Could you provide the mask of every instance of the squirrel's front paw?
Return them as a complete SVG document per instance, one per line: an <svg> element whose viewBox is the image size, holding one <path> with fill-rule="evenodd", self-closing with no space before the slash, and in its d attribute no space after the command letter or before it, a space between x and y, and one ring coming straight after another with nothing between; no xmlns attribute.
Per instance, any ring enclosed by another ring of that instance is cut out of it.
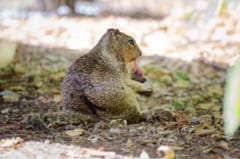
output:
<svg viewBox="0 0 240 159"><path fill-rule="evenodd" d="M143 85L142 90L139 90L138 93L142 95L149 96L153 93L153 91L152 82L148 79L150 78L145 77L145 79L146 79L144 83L142 83L142 87Z"/></svg>
<svg viewBox="0 0 240 159"><path fill-rule="evenodd" d="M145 76L140 75L136 73L132 73L131 75L131 79L141 83L147 82L145 81L147 80Z"/></svg>

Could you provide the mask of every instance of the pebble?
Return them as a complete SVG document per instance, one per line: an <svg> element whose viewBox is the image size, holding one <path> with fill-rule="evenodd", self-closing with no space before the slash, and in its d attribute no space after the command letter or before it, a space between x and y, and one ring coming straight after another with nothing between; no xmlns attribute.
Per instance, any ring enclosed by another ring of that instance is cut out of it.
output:
<svg viewBox="0 0 240 159"><path fill-rule="evenodd" d="M120 129L118 128L112 128L109 130L109 134L119 135L120 133Z"/></svg>

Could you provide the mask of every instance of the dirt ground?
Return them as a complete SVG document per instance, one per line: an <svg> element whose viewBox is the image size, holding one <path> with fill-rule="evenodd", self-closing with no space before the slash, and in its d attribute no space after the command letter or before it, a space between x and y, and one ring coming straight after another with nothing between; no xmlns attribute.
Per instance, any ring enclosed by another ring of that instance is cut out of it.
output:
<svg viewBox="0 0 240 159"><path fill-rule="evenodd" d="M154 93L150 98L146 98L144 102L147 108L155 110L158 114L153 118L149 118L147 121L136 124L127 124L123 121L100 121L96 123L83 123L78 125L74 125L67 123L60 124L53 122L48 123L48 127L42 127L37 123L28 122L28 115L35 112L52 112L57 110L62 105L61 94L61 82L70 60L55 55L39 60L41 55L37 54L26 54L5 69L1 70L0 77L0 89L1 93L0 108L0 138L5 138L20 137L26 141L44 141L48 139L52 142L77 145L90 148L102 148L106 151L113 151L123 155L129 155L138 156L144 150L153 158L158 156L156 151L159 146L164 145L172 147L176 154L177 158L213 158L222 158L227 157L238 158L240 153L239 148L239 133L231 140L226 140L223 133L222 118L222 105L225 71L216 68L201 61L196 61L189 63L164 57L146 57L141 59L141 63L148 63L143 66L145 74L153 81L154 89Z"/></svg>

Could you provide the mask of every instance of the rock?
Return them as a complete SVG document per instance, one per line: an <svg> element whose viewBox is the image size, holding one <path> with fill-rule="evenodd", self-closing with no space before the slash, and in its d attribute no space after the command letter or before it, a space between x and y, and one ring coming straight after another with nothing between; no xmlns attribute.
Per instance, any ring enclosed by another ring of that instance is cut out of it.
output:
<svg viewBox="0 0 240 159"><path fill-rule="evenodd" d="M120 133L120 129L118 128L112 128L109 130L109 134L115 135L119 135Z"/></svg>
<svg viewBox="0 0 240 159"><path fill-rule="evenodd" d="M0 96L2 96L3 100L9 102L18 102L19 100L19 95L17 93L7 90L0 92Z"/></svg>

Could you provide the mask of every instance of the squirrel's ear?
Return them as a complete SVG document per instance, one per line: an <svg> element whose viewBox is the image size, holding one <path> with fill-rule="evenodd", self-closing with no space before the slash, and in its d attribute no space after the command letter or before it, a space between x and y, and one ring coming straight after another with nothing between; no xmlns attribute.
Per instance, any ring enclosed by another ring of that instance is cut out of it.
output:
<svg viewBox="0 0 240 159"><path fill-rule="evenodd" d="M110 28L106 31L108 32L116 35L120 32L118 29Z"/></svg>

